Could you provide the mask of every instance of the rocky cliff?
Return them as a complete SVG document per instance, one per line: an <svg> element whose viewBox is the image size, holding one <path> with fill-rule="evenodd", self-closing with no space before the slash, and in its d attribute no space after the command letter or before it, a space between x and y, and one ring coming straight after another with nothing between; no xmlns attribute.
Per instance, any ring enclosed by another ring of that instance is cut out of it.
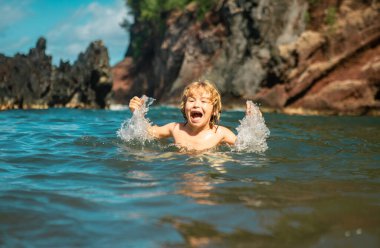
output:
<svg viewBox="0 0 380 248"><path fill-rule="evenodd" d="M52 64L52 57L45 54L46 42L45 38L40 38L37 42L36 47L31 49L28 54L17 54L13 57L7 57L1 54L0 55L0 110L13 109L29 109L55 107L86 108L104 108L106 105L106 97L110 91L112 86L111 72L109 66L107 49L103 46L102 42L98 41L91 43L85 52L80 54L76 62L72 65L67 62L63 62L57 67Z"/></svg>
<svg viewBox="0 0 380 248"><path fill-rule="evenodd" d="M269 110L291 113L308 114L380 114L380 35L379 16L380 5L378 1L356 0L323 0L319 1L293 0L289 1L259 0L220 0L202 20L197 19L197 4L189 4L185 10L176 10L169 13L165 20L165 29L161 32L153 26L149 36L141 39L141 30L146 29L147 23L138 21L131 27L131 42L126 59L113 68L114 81L110 103L127 103L129 98L134 95L148 94L166 103L176 103L183 86L194 80L206 78L215 82L223 95L223 103L227 105L242 104L242 99L253 99Z"/></svg>

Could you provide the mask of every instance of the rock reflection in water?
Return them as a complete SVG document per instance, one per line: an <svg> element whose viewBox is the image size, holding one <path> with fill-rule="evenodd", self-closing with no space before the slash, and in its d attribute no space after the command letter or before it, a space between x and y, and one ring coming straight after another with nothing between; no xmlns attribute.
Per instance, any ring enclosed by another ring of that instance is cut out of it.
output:
<svg viewBox="0 0 380 248"><path fill-rule="evenodd" d="M242 204L256 212L256 218L260 220L261 225L267 226L264 232L256 232L237 225L229 232L218 229L215 220L205 218L201 220L179 216L164 217L163 222L171 224L182 235L185 244L191 247L230 247L238 241L241 247L324 247L328 244L338 247L367 247L374 247L379 243L380 231L378 225L380 221L380 208L378 194L380 188L374 183L371 188L365 183L318 181L306 182L302 184L285 181L278 181L273 183L261 182L251 183L244 187L221 188L221 184L214 188L212 178L200 174L188 174L184 176L185 181L179 193L192 197L197 203L213 205L217 208L234 204ZM361 195L367 194L371 201L361 201ZM237 210L236 215L245 214Z"/></svg>
<svg viewBox="0 0 380 248"><path fill-rule="evenodd" d="M211 196L211 192L214 188L209 178L201 173L187 173L182 176L182 177L184 181L179 185L179 190L175 193L181 194L185 196L193 198L198 204L214 205L216 203L209 197Z"/></svg>

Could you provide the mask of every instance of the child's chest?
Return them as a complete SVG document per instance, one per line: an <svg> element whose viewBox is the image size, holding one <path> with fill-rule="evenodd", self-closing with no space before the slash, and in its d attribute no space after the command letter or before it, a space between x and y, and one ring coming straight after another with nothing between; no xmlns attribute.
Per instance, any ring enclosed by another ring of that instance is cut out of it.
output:
<svg viewBox="0 0 380 248"><path fill-rule="evenodd" d="M179 131L179 132L174 133L173 136L175 144L185 147L189 149L201 150L208 149L214 147L220 143L222 138L221 136L212 131L203 133L196 135L189 135L188 133Z"/></svg>

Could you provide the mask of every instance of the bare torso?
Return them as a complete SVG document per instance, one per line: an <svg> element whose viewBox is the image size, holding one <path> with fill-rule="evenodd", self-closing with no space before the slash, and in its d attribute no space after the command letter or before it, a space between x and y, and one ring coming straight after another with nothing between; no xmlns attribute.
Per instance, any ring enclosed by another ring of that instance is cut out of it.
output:
<svg viewBox="0 0 380 248"><path fill-rule="evenodd" d="M183 123L174 123L172 131L172 136L176 145L183 147L190 150L204 150L212 148L224 142L229 143L226 139L227 132L232 132L226 128L221 126L217 127L215 126L209 129L196 132L191 132L187 126Z"/></svg>

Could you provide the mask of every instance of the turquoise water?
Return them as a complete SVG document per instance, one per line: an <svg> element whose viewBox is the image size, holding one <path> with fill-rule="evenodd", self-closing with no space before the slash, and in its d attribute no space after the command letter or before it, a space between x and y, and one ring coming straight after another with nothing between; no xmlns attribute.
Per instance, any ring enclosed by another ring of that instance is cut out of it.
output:
<svg viewBox="0 0 380 248"><path fill-rule="evenodd" d="M370 117L309 117L268 114L263 115L271 132L268 142L268 150L261 154L231 151L227 146L209 153L195 155L179 153L168 141L147 144L143 146L136 142L128 144L119 139L116 133L125 119L132 115L127 111L50 109L46 110L0 112L0 247L7 247L252 247L380 247L380 118ZM147 116L157 124L164 124L171 121L181 121L181 114L176 108L152 107ZM222 115L222 124L235 129L244 115L242 111L225 111Z"/></svg>

